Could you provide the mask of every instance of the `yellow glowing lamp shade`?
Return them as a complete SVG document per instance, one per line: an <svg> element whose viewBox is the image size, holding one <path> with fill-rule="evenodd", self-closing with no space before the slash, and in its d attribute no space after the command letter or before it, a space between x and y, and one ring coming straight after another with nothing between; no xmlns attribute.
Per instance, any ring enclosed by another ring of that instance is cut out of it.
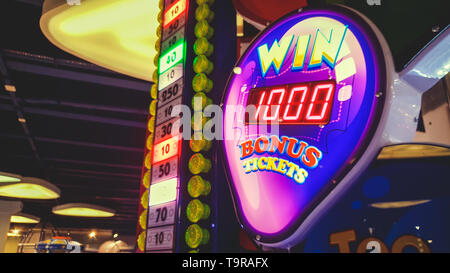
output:
<svg viewBox="0 0 450 273"><path fill-rule="evenodd" d="M41 179L28 177L24 177L21 182L13 183L8 183L0 184L0 196L15 198L26 199L56 199L60 197L60 192L59 188L52 184L46 181Z"/></svg>
<svg viewBox="0 0 450 273"><path fill-rule="evenodd" d="M10 219L10 222L13 223L32 224L38 223L40 222L40 218L35 216L23 213L17 213L13 215L12 215Z"/></svg>
<svg viewBox="0 0 450 273"><path fill-rule="evenodd" d="M20 175L8 173L2 172L0 172L0 183L7 183L16 182L20 182L22 178Z"/></svg>
<svg viewBox="0 0 450 273"><path fill-rule="evenodd" d="M82 217L111 217L115 215L115 211L111 209L95 205L90 204L76 203L70 203L66 204L53 207L52 211L54 214L67 216Z"/></svg>
<svg viewBox="0 0 450 273"><path fill-rule="evenodd" d="M44 0L43 9L40 25L42 31L49 40L58 47L76 56L114 71L145 80L152 81L152 75L156 68L153 61L157 54L155 44L158 38L156 33L159 23L157 17L160 9L158 4L159 0L97 0L81 1L81 5L68 5L67 0Z"/></svg>
<svg viewBox="0 0 450 273"><path fill-rule="evenodd" d="M396 159L415 158L438 157L448 157L450 154L450 148L448 147L429 144L411 143L413 144L401 144L384 147L380 153L377 159Z"/></svg>
<svg viewBox="0 0 450 273"><path fill-rule="evenodd" d="M385 202L373 203L369 205L372 207L382 209L388 209L403 208L407 207L414 206L430 202L432 200L414 200L410 201L399 201L389 202Z"/></svg>

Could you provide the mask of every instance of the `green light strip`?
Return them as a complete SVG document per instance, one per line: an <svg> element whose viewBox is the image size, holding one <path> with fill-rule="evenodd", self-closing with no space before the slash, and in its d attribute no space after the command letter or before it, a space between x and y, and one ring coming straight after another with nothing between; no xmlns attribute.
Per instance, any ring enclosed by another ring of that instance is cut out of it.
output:
<svg viewBox="0 0 450 273"><path fill-rule="evenodd" d="M163 55L161 57L159 61L159 74L163 73L183 60L184 60L184 51L185 45L184 40L180 40L179 42L172 47Z"/></svg>

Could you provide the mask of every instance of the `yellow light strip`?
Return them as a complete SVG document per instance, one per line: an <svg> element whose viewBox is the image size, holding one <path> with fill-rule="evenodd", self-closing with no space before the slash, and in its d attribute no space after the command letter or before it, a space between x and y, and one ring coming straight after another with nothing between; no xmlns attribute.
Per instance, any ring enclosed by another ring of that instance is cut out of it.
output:
<svg viewBox="0 0 450 273"><path fill-rule="evenodd" d="M62 205L56 206L51 210L54 214L67 216L84 217L111 217L115 215L115 211L111 209L95 205L90 204L78 203L69 203Z"/></svg>

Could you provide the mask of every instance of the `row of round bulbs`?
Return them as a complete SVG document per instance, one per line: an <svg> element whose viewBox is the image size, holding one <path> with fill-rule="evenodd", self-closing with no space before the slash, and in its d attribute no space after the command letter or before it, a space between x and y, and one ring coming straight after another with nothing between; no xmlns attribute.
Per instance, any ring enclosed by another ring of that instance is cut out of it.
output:
<svg viewBox="0 0 450 273"><path fill-rule="evenodd" d="M149 112L151 117L149 118L147 127L149 132L147 137L146 142L147 153L144 160L144 166L146 170L143 176L142 180L142 184L146 190L142 193L141 198L141 205L143 209L139 217L139 224L142 230L137 239L137 243L139 250L143 252L145 249L146 232L147 228L147 222L149 191L150 182L151 174L151 153L153 146L153 139L154 127L156 111L158 87L158 69L155 69L153 76L152 74L154 83L151 88L150 92L152 100L149 107ZM156 68L159 64L160 50L160 46L162 26L161 25L164 0L160 0L159 3L160 12L158 14L158 19L159 25L156 32L158 38L155 44L155 49L157 53L154 58L154 64Z"/></svg>
<svg viewBox="0 0 450 273"><path fill-rule="evenodd" d="M210 194L211 186L210 182L202 178L201 174L207 174L211 169L211 160L203 156L202 152L206 152L211 148L212 144L211 140L206 140L201 132L208 119L203 114L203 109L212 103L212 99L205 95L213 89L213 81L207 77L214 71L214 64L208 59L214 53L214 46L208 41L214 36L214 29L209 25L214 18L214 13L210 8L215 0L196 0L198 6L195 11L195 18L197 22L194 28L194 33L197 38L193 48L196 55L193 62L193 69L196 74L193 78L192 83L192 87L195 93L192 99L192 107L194 111L191 122L194 133L190 141L190 148L194 153L191 157L188 163L189 170L193 175L188 182L188 194L193 198L188 204L186 208L186 213L187 219L193 224L189 225L185 233L185 240L188 247L192 249L190 252L198 252L198 246L205 245L209 242L210 235L209 231L198 224L201 220L209 219L210 214L210 206L197 198Z"/></svg>

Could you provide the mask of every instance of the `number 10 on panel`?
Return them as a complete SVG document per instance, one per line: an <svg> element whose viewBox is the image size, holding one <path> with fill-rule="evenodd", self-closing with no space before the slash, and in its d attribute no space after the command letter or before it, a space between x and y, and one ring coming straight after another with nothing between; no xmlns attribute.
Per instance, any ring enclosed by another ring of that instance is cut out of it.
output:
<svg viewBox="0 0 450 273"><path fill-rule="evenodd" d="M178 135L176 136L156 144L154 144L153 151L153 164L165 160L174 156L178 155L178 151L180 146L180 136Z"/></svg>

